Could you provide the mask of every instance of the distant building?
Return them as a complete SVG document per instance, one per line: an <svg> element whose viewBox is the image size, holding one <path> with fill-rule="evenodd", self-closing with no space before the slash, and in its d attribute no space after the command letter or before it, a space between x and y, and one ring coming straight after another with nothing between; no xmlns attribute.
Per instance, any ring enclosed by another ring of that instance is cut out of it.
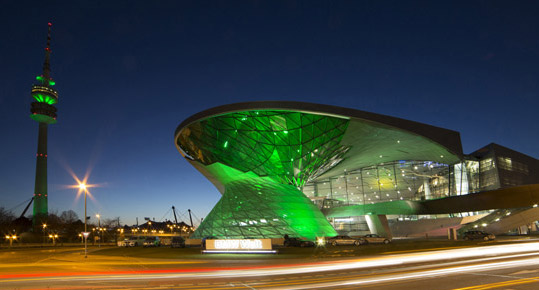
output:
<svg viewBox="0 0 539 290"><path fill-rule="evenodd" d="M354 235L373 233L389 236L396 235L447 235L447 228L461 228L479 227L498 233L529 224L539 219L539 160L495 144L491 144L469 155L463 155L459 132L449 130L403 119L334 106L295 102L251 102L221 106L195 114L180 124L175 133L176 147L185 158L214 184L223 196L192 236L200 238L211 236L229 238L279 238L286 234L311 239L322 236L333 236L338 233Z"/></svg>

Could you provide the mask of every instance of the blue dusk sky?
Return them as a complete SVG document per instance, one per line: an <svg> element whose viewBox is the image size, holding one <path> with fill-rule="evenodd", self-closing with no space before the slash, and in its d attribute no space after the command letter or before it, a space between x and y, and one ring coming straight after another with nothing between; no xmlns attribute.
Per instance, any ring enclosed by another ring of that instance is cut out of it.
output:
<svg viewBox="0 0 539 290"><path fill-rule="evenodd" d="M535 1L194 1L5 1L0 12L3 34L0 43L0 111L1 115L0 206L19 214L25 208L20 204L33 196L38 124L30 119L30 89L42 67L48 21L53 23L51 69L59 94L58 123L49 127L48 174L49 212L72 209L83 216L83 200L76 198L76 190L66 187L75 183L70 171L81 178L90 170L89 183L102 185L90 190L95 199L88 203L89 214L99 213L106 218L120 217L122 223L133 224L136 218L172 219L169 209L173 205L183 214L190 208L198 218L205 217L221 196L217 189L180 156L174 145L174 130L184 119L202 110L229 103L265 100L290 100L335 105L394 116L446 128L460 132L464 151L468 153L493 142L539 158L539 3Z"/></svg>

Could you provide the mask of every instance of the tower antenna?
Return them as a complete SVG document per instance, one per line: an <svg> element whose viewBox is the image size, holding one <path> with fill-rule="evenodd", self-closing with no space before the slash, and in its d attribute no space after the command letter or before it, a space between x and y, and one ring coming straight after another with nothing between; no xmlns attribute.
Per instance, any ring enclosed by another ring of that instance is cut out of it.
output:
<svg viewBox="0 0 539 290"><path fill-rule="evenodd" d="M44 79L49 80L50 78L50 57L51 51L50 47L51 37L51 31L52 23L48 21L48 29L47 40L45 50L45 58L43 66L43 75Z"/></svg>

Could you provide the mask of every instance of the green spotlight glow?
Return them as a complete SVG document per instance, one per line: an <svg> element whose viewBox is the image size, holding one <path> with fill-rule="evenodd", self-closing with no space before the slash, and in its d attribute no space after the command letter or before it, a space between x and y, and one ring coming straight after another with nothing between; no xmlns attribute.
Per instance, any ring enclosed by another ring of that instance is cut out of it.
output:
<svg viewBox="0 0 539 290"><path fill-rule="evenodd" d="M46 103L50 105L57 103L57 100L54 98L50 96L41 94L32 94L33 98L38 102L42 103Z"/></svg>

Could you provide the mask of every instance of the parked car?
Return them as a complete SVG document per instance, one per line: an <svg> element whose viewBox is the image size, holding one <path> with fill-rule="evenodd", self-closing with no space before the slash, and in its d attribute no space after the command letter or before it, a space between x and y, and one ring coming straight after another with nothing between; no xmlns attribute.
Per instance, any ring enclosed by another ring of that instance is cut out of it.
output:
<svg viewBox="0 0 539 290"><path fill-rule="evenodd" d="M171 241L170 247L171 246L173 248L179 247L184 248L185 246L185 239L182 237L173 237Z"/></svg>
<svg viewBox="0 0 539 290"><path fill-rule="evenodd" d="M368 243L379 243L388 244L392 241L391 240L385 237L382 237L376 234L369 234L362 237L368 245Z"/></svg>
<svg viewBox="0 0 539 290"><path fill-rule="evenodd" d="M285 238L284 243L283 245L286 247L311 247L315 246L315 243L311 241L305 240L298 238L293 237L291 238Z"/></svg>
<svg viewBox="0 0 539 290"><path fill-rule="evenodd" d="M353 238L348 236L342 235L341 236L337 236L333 237L327 239L327 243L333 245L333 246L342 245L353 245L358 246L362 244L365 244L366 242L364 239L360 238Z"/></svg>
<svg viewBox="0 0 539 290"><path fill-rule="evenodd" d="M143 243L143 246L146 247L159 247L160 245L160 241L159 237L147 237Z"/></svg>
<svg viewBox="0 0 539 290"><path fill-rule="evenodd" d="M143 243L145 239L144 237L132 237L124 239L124 241L119 242L118 245L124 247L128 247L141 246Z"/></svg>
<svg viewBox="0 0 539 290"><path fill-rule="evenodd" d="M472 231L468 231L463 234L463 238L464 240L468 240L481 239L486 241L493 240L495 239L495 235L478 230L470 230Z"/></svg>

